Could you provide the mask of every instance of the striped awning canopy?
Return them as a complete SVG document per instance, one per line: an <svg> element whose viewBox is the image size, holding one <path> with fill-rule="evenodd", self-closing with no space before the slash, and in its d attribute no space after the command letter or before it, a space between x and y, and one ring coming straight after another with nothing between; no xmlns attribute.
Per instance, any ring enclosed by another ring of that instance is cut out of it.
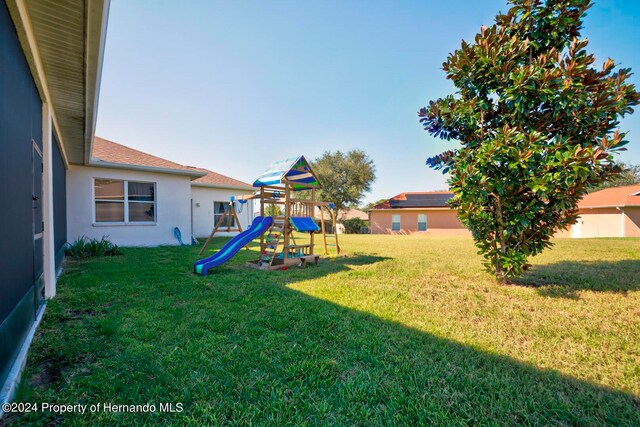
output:
<svg viewBox="0 0 640 427"><path fill-rule="evenodd" d="M277 185L286 183L290 183L294 190L302 190L311 187L320 187L317 177L310 167L304 156L300 156L283 160L276 162L259 177L253 184L254 187L261 187L271 185Z"/></svg>

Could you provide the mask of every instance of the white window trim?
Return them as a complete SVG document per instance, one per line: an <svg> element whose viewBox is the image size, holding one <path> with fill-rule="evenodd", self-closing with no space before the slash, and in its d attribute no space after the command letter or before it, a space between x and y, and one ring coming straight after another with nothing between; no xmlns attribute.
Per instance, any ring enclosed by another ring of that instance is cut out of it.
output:
<svg viewBox="0 0 640 427"><path fill-rule="evenodd" d="M417 223L417 230L420 231L428 231L428 218L427 214L418 214ZM425 228L424 230L420 230L420 224L423 222L419 220L421 215L424 215L424 219Z"/></svg>
<svg viewBox="0 0 640 427"><path fill-rule="evenodd" d="M219 218L219 216L217 220L216 217L217 215L224 215L224 212L223 214L219 214L216 212L215 205L216 203L220 203L223 204L225 211L226 214L227 210L227 209L225 205L229 205L229 201L227 201L213 200L213 207L212 205L213 211L213 226L217 225ZM230 227L237 227L238 225L239 224L234 224L232 223L236 223L235 218L231 215L231 219L232 225L231 223Z"/></svg>
<svg viewBox="0 0 640 427"><path fill-rule="evenodd" d="M156 226L158 223L158 207L157 182L132 180L115 178L110 178L94 177L92 180L92 214L93 220L92 224L94 227L113 226ZM124 200L109 200L105 199L100 201L120 202L124 204L124 221L120 222L98 222L96 218L96 199L95 190L96 180L103 180L122 181L124 184ZM154 188L154 221L129 221L129 203L150 203L147 201L128 201L128 187L129 181L138 183L153 184Z"/></svg>
<svg viewBox="0 0 640 427"><path fill-rule="evenodd" d="M393 231L397 232L402 230L401 219L401 215L399 214L392 214L391 221L391 231ZM394 224L397 223L398 225L398 230L394 230ZM398 217L398 221L397 222L393 220L394 216L396 216Z"/></svg>

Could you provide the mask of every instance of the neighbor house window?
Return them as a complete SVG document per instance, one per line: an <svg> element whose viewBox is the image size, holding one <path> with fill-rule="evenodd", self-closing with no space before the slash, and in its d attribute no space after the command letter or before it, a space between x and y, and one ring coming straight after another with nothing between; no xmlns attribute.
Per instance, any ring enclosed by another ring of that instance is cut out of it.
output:
<svg viewBox="0 0 640 427"><path fill-rule="evenodd" d="M217 225L220 220L224 215L229 208L229 202L222 202L214 201L214 226ZM222 227L236 227L235 220L233 216L229 219L228 215L220 225ZM230 220L230 225L229 223Z"/></svg>
<svg viewBox="0 0 640 427"><path fill-rule="evenodd" d="M156 222L155 195L155 183L130 181L107 179L95 179L95 222L120 223L137 223Z"/></svg>
<svg viewBox="0 0 640 427"><path fill-rule="evenodd" d="M392 231L401 231L400 216L399 214L393 214L392 217Z"/></svg>
<svg viewBox="0 0 640 427"><path fill-rule="evenodd" d="M418 231L426 231L427 229L427 215L425 214L418 214Z"/></svg>

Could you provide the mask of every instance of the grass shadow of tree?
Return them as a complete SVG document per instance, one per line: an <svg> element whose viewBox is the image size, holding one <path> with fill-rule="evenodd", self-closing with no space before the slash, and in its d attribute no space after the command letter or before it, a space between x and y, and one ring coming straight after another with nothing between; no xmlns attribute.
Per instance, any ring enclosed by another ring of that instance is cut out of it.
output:
<svg viewBox="0 0 640 427"><path fill-rule="evenodd" d="M640 290L640 261L629 259L614 262L606 261L564 261L551 264L539 265L534 266L520 278L512 281L513 284L527 286L537 287L540 294L545 296L577 299L579 291L585 291L623 293Z"/></svg>

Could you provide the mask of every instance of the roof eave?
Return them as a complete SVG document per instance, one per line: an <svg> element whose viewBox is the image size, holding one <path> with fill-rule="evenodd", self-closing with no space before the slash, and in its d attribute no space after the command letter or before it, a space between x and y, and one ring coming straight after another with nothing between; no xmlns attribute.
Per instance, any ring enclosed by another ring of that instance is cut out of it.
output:
<svg viewBox="0 0 640 427"><path fill-rule="evenodd" d="M87 30L86 49L87 55L85 59L85 77L86 81L85 88L85 126L84 149L84 162L88 165L91 161L92 145L95 132L101 78L108 20L110 0L103 0L101 1L92 1L88 2L87 18Z"/></svg>
<svg viewBox="0 0 640 427"><path fill-rule="evenodd" d="M445 211L454 210L456 210L450 207L413 207L409 208L385 208L371 209L367 212L393 211L412 211L433 210L441 210Z"/></svg>
<svg viewBox="0 0 640 427"><path fill-rule="evenodd" d="M219 184L203 183L194 181L191 185L197 187L214 188L227 189L244 191L251 192L255 191L255 188L250 186L239 186Z"/></svg>
<svg viewBox="0 0 640 427"><path fill-rule="evenodd" d="M616 208L636 207L640 207L640 204L617 204L613 205L604 205L586 206L582 206L584 207L579 206L578 209L602 209L609 208L607 209Z"/></svg>
<svg viewBox="0 0 640 427"><path fill-rule="evenodd" d="M192 178L192 180L206 176L206 173L194 171L188 171L177 169L153 167L152 166L134 165L101 161L97 161L92 159L85 166L127 170L158 173L187 176Z"/></svg>

